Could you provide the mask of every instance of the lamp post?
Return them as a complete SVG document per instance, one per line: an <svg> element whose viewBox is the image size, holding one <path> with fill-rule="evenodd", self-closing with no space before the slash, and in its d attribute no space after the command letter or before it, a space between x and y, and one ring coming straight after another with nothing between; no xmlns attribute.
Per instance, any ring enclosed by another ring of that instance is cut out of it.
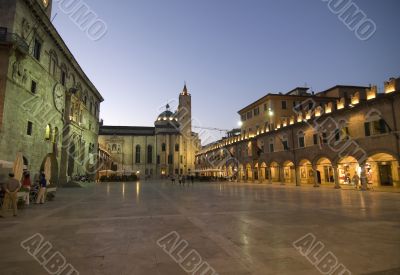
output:
<svg viewBox="0 0 400 275"><path fill-rule="evenodd" d="M64 127L62 135L62 142L61 159L60 164L59 185L64 185L68 183L67 171L68 165L69 152L68 150L71 142L70 137L71 120L70 115L71 117L71 111L72 95L76 94L78 90L76 88L72 88L66 91L65 100L64 118L63 116L64 123Z"/></svg>

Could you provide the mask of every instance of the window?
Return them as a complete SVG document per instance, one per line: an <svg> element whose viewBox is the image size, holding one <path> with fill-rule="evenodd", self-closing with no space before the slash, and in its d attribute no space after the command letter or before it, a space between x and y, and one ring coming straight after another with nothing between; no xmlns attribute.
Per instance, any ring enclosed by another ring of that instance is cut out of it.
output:
<svg viewBox="0 0 400 275"><path fill-rule="evenodd" d="M51 138L51 126L49 125L47 125L45 131L45 140L50 140Z"/></svg>
<svg viewBox="0 0 400 275"><path fill-rule="evenodd" d="M340 129L336 129L335 132L335 141L344 141L349 139L350 135L349 136L349 131L348 127L343 127Z"/></svg>
<svg viewBox="0 0 400 275"><path fill-rule="evenodd" d="M157 164L159 165L161 161L160 155L157 155Z"/></svg>
<svg viewBox="0 0 400 275"><path fill-rule="evenodd" d="M339 141L340 139L340 130L339 129L335 129L335 141Z"/></svg>
<svg viewBox="0 0 400 275"><path fill-rule="evenodd" d="M56 54L52 51L50 53L49 73L53 76L55 76L56 72L56 70L58 63Z"/></svg>
<svg viewBox="0 0 400 275"><path fill-rule="evenodd" d="M259 113L259 108L256 108L253 110L254 116L258 116L260 112Z"/></svg>
<svg viewBox="0 0 400 275"><path fill-rule="evenodd" d="M180 159L180 163L183 164L183 156L181 154Z"/></svg>
<svg viewBox="0 0 400 275"><path fill-rule="evenodd" d="M175 151L178 152L179 152L179 148L180 150L179 145L180 144L176 144L175 147Z"/></svg>
<svg viewBox="0 0 400 275"><path fill-rule="evenodd" d="M37 90L37 82L33 80L31 82L31 93L36 94Z"/></svg>
<svg viewBox="0 0 400 275"><path fill-rule="evenodd" d="M242 121L246 121L246 114L242 114L244 115L241 115L241 119Z"/></svg>
<svg viewBox="0 0 400 275"><path fill-rule="evenodd" d="M29 121L28 120L27 131L27 135L32 136L33 130L33 123Z"/></svg>
<svg viewBox="0 0 400 275"><path fill-rule="evenodd" d="M168 164L173 164L173 156L174 155L170 154L168 156Z"/></svg>
<svg viewBox="0 0 400 275"><path fill-rule="evenodd" d="M318 145L318 134L314 134L313 137L313 143L314 145Z"/></svg>
<svg viewBox="0 0 400 275"><path fill-rule="evenodd" d="M153 147L150 145L148 145L147 152L147 162L148 164L152 164L153 162Z"/></svg>
<svg viewBox="0 0 400 275"><path fill-rule="evenodd" d="M35 39L34 44L33 53L33 57L37 60L39 61L41 56L41 52L42 46L41 42L37 39Z"/></svg>
<svg viewBox="0 0 400 275"><path fill-rule="evenodd" d="M266 104L264 104L264 111L267 111L268 109L268 105Z"/></svg>
<svg viewBox="0 0 400 275"><path fill-rule="evenodd" d="M305 146L305 137L304 136L300 136L299 139L299 148L304 148Z"/></svg>
<svg viewBox="0 0 400 275"><path fill-rule="evenodd" d="M253 116L251 111L247 112L247 119L251 119Z"/></svg>
<svg viewBox="0 0 400 275"><path fill-rule="evenodd" d="M387 124L384 119L380 119L371 122L367 122L364 124L365 130L365 136L370 136L388 133L389 132L389 128Z"/></svg>
<svg viewBox="0 0 400 275"><path fill-rule="evenodd" d="M61 83L64 87L66 84L66 73L67 72L63 71L61 73Z"/></svg>
<svg viewBox="0 0 400 275"><path fill-rule="evenodd" d="M164 142L162 145L162 152L165 152L166 150L166 145Z"/></svg>
<svg viewBox="0 0 400 275"><path fill-rule="evenodd" d="M138 165L141 161L141 149L140 145L137 145L136 148L135 159L135 161Z"/></svg>
<svg viewBox="0 0 400 275"><path fill-rule="evenodd" d="M282 142L284 150L284 151L288 151L289 150L288 141L287 140L283 140Z"/></svg>
<svg viewBox="0 0 400 275"><path fill-rule="evenodd" d="M273 153L274 151L274 145L275 144L271 143L269 145L270 152Z"/></svg>
<svg viewBox="0 0 400 275"><path fill-rule="evenodd" d="M285 110L287 109L287 101L283 101L281 102L282 106L282 109Z"/></svg>

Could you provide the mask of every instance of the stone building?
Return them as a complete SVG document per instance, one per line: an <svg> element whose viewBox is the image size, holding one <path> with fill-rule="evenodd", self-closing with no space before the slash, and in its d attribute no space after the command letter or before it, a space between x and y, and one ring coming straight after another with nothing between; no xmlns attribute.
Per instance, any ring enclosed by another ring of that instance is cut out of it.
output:
<svg viewBox="0 0 400 275"><path fill-rule="evenodd" d="M183 91L179 94L179 106L176 112L171 111L168 104L165 109L157 118L153 127L108 126L101 126L99 136L99 145L111 154L112 163L112 170L125 175L137 174L143 176L153 178L161 178L173 175L190 175L194 173L195 165L195 155L198 151L200 147L200 141L197 133L192 132L191 96L185 84Z"/></svg>
<svg viewBox="0 0 400 275"><path fill-rule="evenodd" d="M272 129L265 127L250 135L244 134L226 138L214 144L204 147L196 157L196 166L202 175L228 177L239 181L277 183L285 184L290 183L298 185L311 184L317 186L321 184L331 185L339 188L343 185L350 185L360 177L364 190L368 184L372 186L400 186L399 170L400 145L398 132L400 128L400 78L396 79L391 78L385 85L385 93L377 93L377 87L371 87L364 89L360 87L347 87L345 92L337 92L345 86L338 86L327 91L336 93L329 102L322 103L315 101L313 96L304 99L300 104L302 108L294 107L289 122L285 124L278 120L279 127ZM324 97L326 92L321 92Z"/></svg>
<svg viewBox="0 0 400 275"><path fill-rule="evenodd" d="M347 104L351 99L351 95L357 93L361 94L361 100L365 99L364 95L368 87L348 86L339 85L317 94L309 93L309 88L302 87L298 87L284 94L282 93L276 94L270 93L240 110L238 113L241 119L241 126L242 134L247 137L252 136L265 129L272 130L289 125L294 116L297 111L301 111L309 109L309 104L313 104L322 105L338 98L344 98Z"/></svg>
<svg viewBox="0 0 400 275"><path fill-rule="evenodd" d="M62 177L86 174L89 166L94 165L97 151L100 104L103 100L99 92L83 71L50 20L52 0L2 0L0 4L0 169L4 175L12 166L18 152L23 155L25 168L30 170L32 174L42 169L46 159L51 158L51 182L56 183Z"/></svg>

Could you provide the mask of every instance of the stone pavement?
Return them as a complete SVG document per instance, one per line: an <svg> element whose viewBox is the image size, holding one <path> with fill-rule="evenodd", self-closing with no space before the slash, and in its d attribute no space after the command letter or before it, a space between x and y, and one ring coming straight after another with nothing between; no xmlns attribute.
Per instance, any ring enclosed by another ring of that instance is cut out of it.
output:
<svg viewBox="0 0 400 275"><path fill-rule="evenodd" d="M58 250L80 274L169 274L173 275L188 274L156 243L160 238L174 231L178 234L180 239L187 241L187 250L183 250L182 258L193 249L219 274L321 274L318 270L292 246L294 242L310 232L325 246L317 258L331 251L338 261L353 274L400 274L400 194L316 188L297 188L292 186L203 183L183 187L161 182L142 182L138 183L103 183L80 189L59 189L56 200L41 206L34 205L20 212L19 217L0 220L0 274L48 274L42 266L19 245L22 241L39 232L53 247L49 256Z"/></svg>

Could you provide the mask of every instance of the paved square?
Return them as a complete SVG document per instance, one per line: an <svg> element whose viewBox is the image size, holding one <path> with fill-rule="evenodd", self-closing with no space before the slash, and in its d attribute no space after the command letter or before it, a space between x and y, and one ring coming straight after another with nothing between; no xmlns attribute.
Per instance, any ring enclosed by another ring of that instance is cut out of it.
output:
<svg viewBox="0 0 400 275"><path fill-rule="evenodd" d="M38 232L53 245L53 250L61 252L80 274L188 274L157 244L157 240L175 230L182 240L187 240L188 246L183 255L193 249L219 274L320 274L314 266L293 247L293 242L311 232L325 247L319 256L331 251L339 261L354 274L400 274L400 194L327 189L323 188L317 189L306 187L258 185L203 183L183 187L162 182L143 182L139 183L103 183L80 189L60 189L56 200L41 206L33 206L20 212L19 217L0 220L0 274L48 274L19 244Z"/></svg>

